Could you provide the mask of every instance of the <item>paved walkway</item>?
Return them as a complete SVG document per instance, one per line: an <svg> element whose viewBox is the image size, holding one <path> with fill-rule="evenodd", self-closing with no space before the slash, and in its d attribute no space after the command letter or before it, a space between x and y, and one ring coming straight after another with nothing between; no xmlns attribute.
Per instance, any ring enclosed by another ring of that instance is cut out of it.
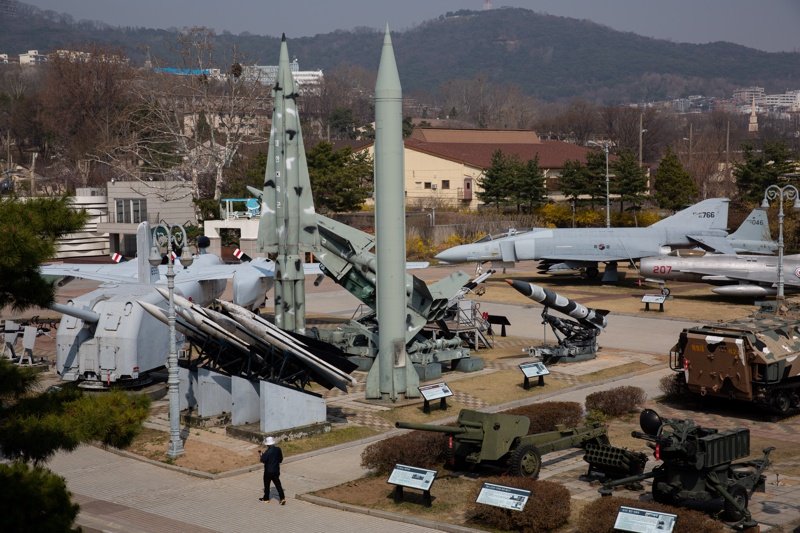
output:
<svg viewBox="0 0 800 533"><path fill-rule="evenodd" d="M218 479L203 479L87 446L68 454L58 454L49 466L65 478L82 510L78 522L88 530L131 532L230 532L274 530L285 532L411 532L432 530L422 525L392 521L379 517L315 505L294 497L361 477L365 472L360 465L361 452L367 444L361 443L287 459L284 464L282 476L288 499L287 505L265 504L257 500L261 490L261 471L255 471ZM665 366L665 346L671 346L681 329L694 323L656 318L616 316L601 338L606 351L596 360L573 367L554 367L550 379L564 380L570 386L563 390L516 402L527 403L544 400L583 401L587 394L608 388L608 383L585 387L578 384L580 374L599 369L608 364L613 351L614 365L637 360L653 367L652 371L618 378L614 385L633 385L641 387L652 397L659 394L658 381L670 371ZM766 495L755 495L751 509L758 520L774 526L800 520L800 479L784 476L776 481L772 473ZM562 481L579 498L595 498L596 488L577 478L586 468L580 451L569 450L546 457L541 478ZM351 423L371 425L382 430L391 429L385 420L373 415L383 407L356 401L363 398L363 389L357 386L349 395L331 394L328 400L332 413ZM494 314L507 314L513 322L509 333L520 338L497 338L498 343L521 348L537 338L541 328L530 328L531 316L539 317L536 307L486 303L482 307ZM779 423L749 422L753 434L780 439L779 445L796 445L800 431L800 420ZM313 311L349 317L354 306L340 290L315 293ZM235 441L218 431L204 431L201 438L217 445L250 450L254 445ZM502 360L488 365L484 372L493 372L520 363ZM723 424L721 417L696 416L700 424ZM486 406L477 398L465 395L458 400L479 407ZM160 412L151 423L156 427L164 427L166 412Z"/></svg>

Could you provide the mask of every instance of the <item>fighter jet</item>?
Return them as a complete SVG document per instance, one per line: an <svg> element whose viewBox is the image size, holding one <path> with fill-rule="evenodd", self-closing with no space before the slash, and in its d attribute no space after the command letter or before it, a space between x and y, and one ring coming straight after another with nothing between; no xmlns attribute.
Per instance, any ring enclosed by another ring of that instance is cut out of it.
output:
<svg viewBox="0 0 800 533"><path fill-rule="evenodd" d="M458 246L446 250L435 256L438 260L450 263L474 261L482 262L491 261L497 266L512 266L516 261L529 260L538 260L543 271L552 273L561 270L583 270L588 278L597 278L599 262L606 265L602 280L607 283L617 281L617 261L632 261L642 258L669 253L675 247L690 247L699 246L704 249L726 253L735 253L735 249L727 239L728 199L718 198L705 200L645 228L574 228L540 229L508 236L499 239Z"/></svg>
<svg viewBox="0 0 800 533"><path fill-rule="evenodd" d="M718 254L707 254L703 256L682 257L678 256L665 256L642 258L640 264L640 272L647 280L660 281L680 281L703 282L719 286L712 289L714 293L727 296L754 297L763 297L776 294L778 257L772 256ZM800 289L800 255L790 255L783 258L784 285L787 291Z"/></svg>

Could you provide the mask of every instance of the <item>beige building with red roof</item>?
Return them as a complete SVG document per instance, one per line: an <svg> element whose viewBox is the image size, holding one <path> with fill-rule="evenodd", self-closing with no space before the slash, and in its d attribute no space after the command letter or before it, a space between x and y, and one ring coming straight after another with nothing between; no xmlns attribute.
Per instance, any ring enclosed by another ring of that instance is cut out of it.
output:
<svg viewBox="0 0 800 533"><path fill-rule="evenodd" d="M428 204L443 205L466 209L477 209L480 202L476 193L480 190L479 179L491 164L491 156L497 149L508 155L516 155L523 163L537 156L546 180L548 195L553 199L560 199L558 192L558 179L566 161L577 160L585 164L588 148L559 141L542 141L534 131L511 130L445 129L416 128L410 137L405 140L405 192L407 204L411 206ZM365 148L373 155L374 144Z"/></svg>

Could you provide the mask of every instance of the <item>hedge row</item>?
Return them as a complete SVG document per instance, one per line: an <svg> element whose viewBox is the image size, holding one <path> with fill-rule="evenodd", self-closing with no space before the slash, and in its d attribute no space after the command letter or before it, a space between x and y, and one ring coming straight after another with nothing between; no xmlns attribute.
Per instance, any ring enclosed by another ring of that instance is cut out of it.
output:
<svg viewBox="0 0 800 533"><path fill-rule="evenodd" d="M613 533L614 525L620 506L626 506L678 515L673 533L721 533L729 530L724 524L711 518L700 511L670 506L653 502L646 502L631 498L611 497L600 498L588 504L580 513L576 529L582 533Z"/></svg>
<svg viewBox="0 0 800 533"><path fill-rule="evenodd" d="M425 468L440 467L445 461L447 457L448 436L440 433L413 431L408 433L396 436L371 444L364 449L361 456L361 465L380 474L390 473L397 463Z"/></svg>
<svg viewBox="0 0 800 533"><path fill-rule="evenodd" d="M571 427L578 426L583 424L583 410L581 405L576 402L542 402L511 409L503 412L509 414L527 416L531 422L528 434L550 431L555 430L557 425L563 425L567 427Z"/></svg>
<svg viewBox="0 0 800 533"><path fill-rule="evenodd" d="M546 481L539 481L524 477L514 477L504 476L488 478L484 481L490 483L518 488L531 491L531 495L524 509L520 511L505 509L477 503L471 503L466 513L468 520L486 526L506 531L531 532L546 532L555 530L567 523L570 515L570 493L565 487L557 483ZM478 486L472 501L476 500L480 490Z"/></svg>
<svg viewBox="0 0 800 533"><path fill-rule="evenodd" d="M631 386L623 386L597 392L590 394L586 397L585 404L587 412L597 411L607 416L620 416L641 408L646 400L646 394L642 388Z"/></svg>

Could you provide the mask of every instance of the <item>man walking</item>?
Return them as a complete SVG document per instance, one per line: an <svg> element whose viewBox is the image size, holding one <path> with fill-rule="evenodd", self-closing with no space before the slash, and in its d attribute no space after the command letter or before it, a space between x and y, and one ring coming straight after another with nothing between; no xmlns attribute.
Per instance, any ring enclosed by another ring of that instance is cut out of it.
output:
<svg viewBox="0 0 800 533"><path fill-rule="evenodd" d="M270 501L270 483L274 483L278 494L279 500L281 505L285 505L285 495L280 480L280 464L283 459L281 448L275 445L275 440L272 436L265 438L264 443L267 447L261 454L260 460L264 465L263 481L264 487L264 496L258 500L268 502Z"/></svg>

